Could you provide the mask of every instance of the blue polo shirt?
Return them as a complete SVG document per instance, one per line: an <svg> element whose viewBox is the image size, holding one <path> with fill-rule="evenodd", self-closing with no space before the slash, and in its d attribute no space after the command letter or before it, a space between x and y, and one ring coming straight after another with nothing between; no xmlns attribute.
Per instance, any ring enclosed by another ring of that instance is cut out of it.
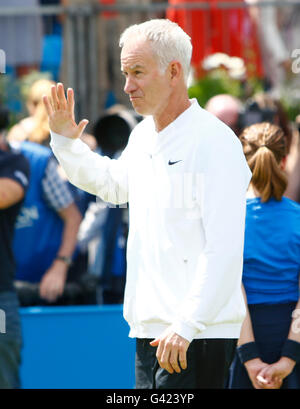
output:
<svg viewBox="0 0 300 409"><path fill-rule="evenodd" d="M261 202L260 198L247 199L244 254L243 282L247 296L248 304L273 304L297 301L299 297L300 248L300 205L290 199L283 197L281 201L272 199L265 203Z"/></svg>

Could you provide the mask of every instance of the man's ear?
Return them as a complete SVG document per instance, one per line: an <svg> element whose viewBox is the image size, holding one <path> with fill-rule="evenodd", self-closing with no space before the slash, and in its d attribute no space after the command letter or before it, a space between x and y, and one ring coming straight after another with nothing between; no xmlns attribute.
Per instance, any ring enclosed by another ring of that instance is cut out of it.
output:
<svg viewBox="0 0 300 409"><path fill-rule="evenodd" d="M181 78L182 74L182 68L181 64L177 61L172 61L170 64L170 77L173 82L177 83L180 78Z"/></svg>

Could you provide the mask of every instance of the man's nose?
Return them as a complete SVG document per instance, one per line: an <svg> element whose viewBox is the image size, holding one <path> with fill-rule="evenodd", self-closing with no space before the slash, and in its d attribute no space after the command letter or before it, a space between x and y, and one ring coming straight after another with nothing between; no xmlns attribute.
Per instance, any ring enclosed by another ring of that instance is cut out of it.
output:
<svg viewBox="0 0 300 409"><path fill-rule="evenodd" d="M131 77L127 75L124 88L125 93L129 94L131 93L137 88L135 83Z"/></svg>

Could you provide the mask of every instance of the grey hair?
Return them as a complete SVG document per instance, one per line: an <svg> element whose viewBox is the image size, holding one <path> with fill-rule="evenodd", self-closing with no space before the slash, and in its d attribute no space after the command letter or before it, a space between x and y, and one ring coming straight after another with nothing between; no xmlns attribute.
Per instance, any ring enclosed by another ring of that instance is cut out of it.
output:
<svg viewBox="0 0 300 409"><path fill-rule="evenodd" d="M191 39L181 28L178 24L166 19L153 19L142 23L129 26L121 35L119 44L122 48L129 38L144 38L152 44L153 51L158 60L158 63L162 72L165 72L169 63L175 60L180 62L182 66L185 82L187 83L189 72L192 53L192 48Z"/></svg>

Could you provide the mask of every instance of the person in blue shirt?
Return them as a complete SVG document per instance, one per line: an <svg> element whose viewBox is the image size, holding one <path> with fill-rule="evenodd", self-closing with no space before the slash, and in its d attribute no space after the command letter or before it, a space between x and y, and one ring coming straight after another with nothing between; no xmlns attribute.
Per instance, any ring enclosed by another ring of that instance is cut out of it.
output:
<svg viewBox="0 0 300 409"><path fill-rule="evenodd" d="M30 165L31 175L29 187L15 224L13 246L16 267L15 274L15 283L22 306L27 306L27 300L22 295L22 289L26 283L39 284L39 298L32 302L41 302L52 303L57 302L63 294L70 269L76 250L77 234L82 217L66 182L59 173L57 161L53 157L51 151L48 147L28 141L24 141L19 146L20 151L27 159Z"/></svg>
<svg viewBox="0 0 300 409"><path fill-rule="evenodd" d="M252 178L248 192L245 231L243 278L244 293L247 306L247 314L241 330L235 357L230 370L229 388L283 389L300 388L300 312L299 289L300 255L300 205L294 201L283 196L287 185L287 179L284 170L286 159L286 145L283 131L278 126L265 122L250 126L243 131L240 137L248 164L252 172Z"/></svg>

